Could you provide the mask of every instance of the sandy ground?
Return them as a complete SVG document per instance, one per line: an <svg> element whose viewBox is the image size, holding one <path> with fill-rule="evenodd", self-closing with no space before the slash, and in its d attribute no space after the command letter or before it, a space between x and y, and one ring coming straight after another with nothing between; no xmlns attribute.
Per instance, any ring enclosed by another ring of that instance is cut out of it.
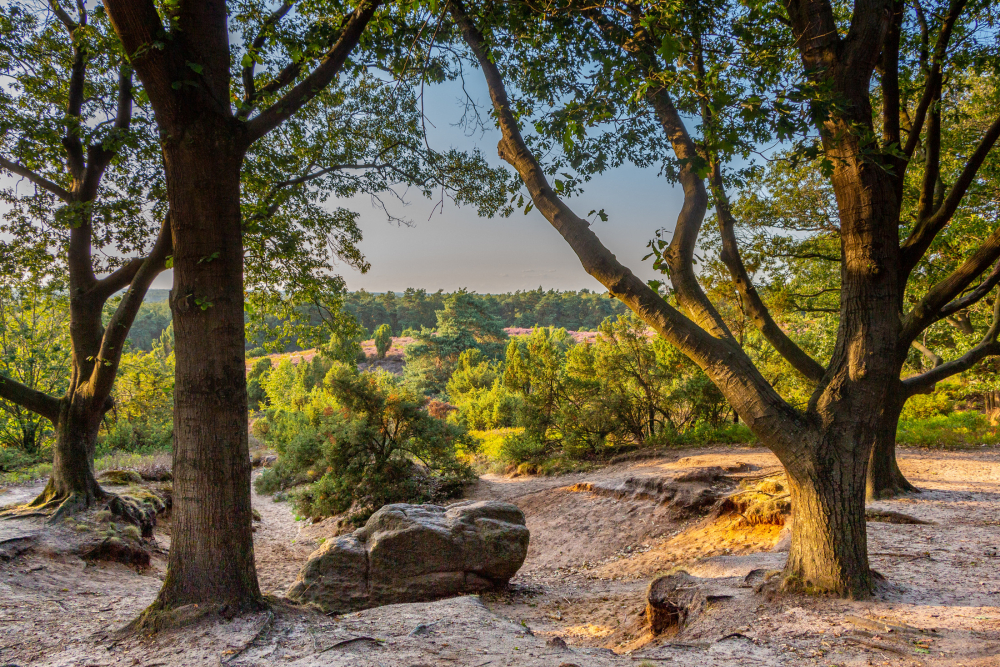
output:
<svg viewBox="0 0 1000 667"><path fill-rule="evenodd" d="M18 554L7 540L39 527L0 521L0 578L0 665L143 665L287 665L543 667L626 665L777 666L943 665L973 667L1000 666L1000 579L997 532L1000 524L1000 451L951 452L903 451L901 468L925 493L873 505L934 522L933 526L868 523L872 564L888 580L876 598L859 602L800 596L763 597L749 588L732 599L714 604L676 637L651 639L642 624L645 587L656 574L680 566L698 577L741 577L756 568L777 569L784 565L780 528L770 526L749 530L699 517L679 517L657 503L570 490L580 482L613 482L628 476L669 477L698 466L749 463L760 474L776 468L776 460L762 449L700 449L556 478L486 476L469 492L473 497L509 500L524 509L532 535L527 561L507 592L421 604L395 605L334 618L277 602L270 611L229 621L204 622L152 638L116 639L115 632L154 599L165 569L162 554L144 574L118 564L91 564L57 550L57 538L37 537L32 548ZM287 504L255 496L254 505L263 516L254 538L261 588L275 596L288 588L323 529L296 524ZM20 487L0 492L0 504L29 498L38 488ZM157 539L162 550L169 546L168 525Z"/></svg>

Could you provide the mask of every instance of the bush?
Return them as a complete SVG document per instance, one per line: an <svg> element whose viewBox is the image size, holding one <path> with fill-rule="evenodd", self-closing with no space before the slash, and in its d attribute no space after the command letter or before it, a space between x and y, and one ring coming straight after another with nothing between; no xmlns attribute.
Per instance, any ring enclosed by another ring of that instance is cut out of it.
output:
<svg viewBox="0 0 1000 667"><path fill-rule="evenodd" d="M293 495L297 513L314 518L350 511L352 520L363 521L384 504L396 502L423 502L441 500L460 492L463 485L474 478L471 468L457 459L456 450L475 451L475 443L464 430L426 412L423 398L405 389L395 377L385 372L361 373L354 367L339 363L333 366L307 407L269 412L267 441L279 451L278 463L258 477L257 489L264 494L302 485Z"/></svg>
<svg viewBox="0 0 1000 667"><path fill-rule="evenodd" d="M9 472L31 466L40 462L44 457L38 452L28 453L18 447L0 447L0 472Z"/></svg>
<svg viewBox="0 0 1000 667"><path fill-rule="evenodd" d="M378 359L385 359L386 355L392 344L392 332L391 327L387 324L383 324L374 332L374 342Z"/></svg>
<svg viewBox="0 0 1000 667"><path fill-rule="evenodd" d="M523 431L510 434L502 442L499 453L501 461L512 464L518 464L530 462L537 463L546 458L554 449L552 442L537 437L533 432Z"/></svg>
<svg viewBox="0 0 1000 667"><path fill-rule="evenodd" d="M114 422L103 432L98 436L96 447L98 454L104 454L116 451L131 453L149 453L171 449L172 443L172 422L142 421L133 421L121 419Z"/></svg>

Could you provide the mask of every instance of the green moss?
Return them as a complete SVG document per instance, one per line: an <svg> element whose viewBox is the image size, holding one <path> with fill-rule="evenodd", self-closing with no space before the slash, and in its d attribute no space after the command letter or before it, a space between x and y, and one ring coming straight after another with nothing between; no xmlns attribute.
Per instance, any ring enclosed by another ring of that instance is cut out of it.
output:
<svg viewBox="0 0 1000 667"><path fill-rule="evenodd" d="M119 485L140 484L143 480L140 474L132 470L107 470L99 475L98 479L103 482L110 485Z"/></svg>

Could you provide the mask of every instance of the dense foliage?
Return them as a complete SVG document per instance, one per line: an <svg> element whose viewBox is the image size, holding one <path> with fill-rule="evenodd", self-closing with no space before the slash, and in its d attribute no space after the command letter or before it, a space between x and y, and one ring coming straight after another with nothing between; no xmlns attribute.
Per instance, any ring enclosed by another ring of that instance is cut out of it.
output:
<svg viewBox="0 0 1000 667"><path fill-rule="evenodd" d="M528 335L510 339L502 361L492 361L473 348L461 354L447 386L449 400L459 408L450 418L475 430L518 429L505 438L498 457L510 463L541 462L554 455L575 459L602 458L640 446L663 446L702 436L719 440L751 438L745 428L730 426L734 416L729 406L700 369L659 338L650 335L648 328L632 315L604 321L595 340L578 342L563 329L539 328Z"/></svg>
<svg viewBox="0 0 1000 667"><path fill-rule="evenodd" d="M383 372L361 373L355 367L335 362L320 382L315 382L316 363L278 366L265 384L273 407L254 429L281 454L277 463L257 480L257 488L266 493L299 486L293 495L298 512L303 516L320 517L349 511L353 521L363 521L386 502L423 502L443 499L458 493L472 477L471 470L457 459L456 452L470 450L474 444L464 429L433 416L424 409L425 398L402 385L396 377Z"/></svg>

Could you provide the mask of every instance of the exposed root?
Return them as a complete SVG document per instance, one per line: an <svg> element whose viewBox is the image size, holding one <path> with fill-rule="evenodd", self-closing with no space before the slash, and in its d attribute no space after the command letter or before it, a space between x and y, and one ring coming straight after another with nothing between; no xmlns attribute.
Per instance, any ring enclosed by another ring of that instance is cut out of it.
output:
<svg viewBox="0 0 1000 667"><path fill-rule="evenodd" d="M108 493L99 487L92 493L75 493L62 494L53 492L47 488L39 497L27 504L9 508L0 513L0 518L8 519L43 518L50 524L56 524L78 513L92 508L102 503L106 503L105 509L112 515L138 527L143 538L152 537L157 515L163 512L168 506L168 502L145 489L133 488L121 494Z"/></svg>
<svg viewBox="0 0 1000 667"><path fill-rule="evenodd" d="M872 522L881 522L897 524L928 525L936 525L935 522L922 520L909 515L893 511L888 511L869 509L865 509L866 520Z"/></svg>
<svg viewBox="0 0 1000 667"><path fill-rule="evenodd" d="M867 479L866 498L868 501L889 499L908 494L912 494L923 493L920 489L909 482L898 470L895 474L891 475L891 482L885 486L876 486L871 476Z"/></svg>
<svg viewBox="0 0 1000 667"><path fill-rule="evenodd" d="M740 516L748 526L770 525L784 526L791 516L790 495L783 477L772 476L764 479L741 483L744 489L723 499L719 507L719 515L732 514Z"/></svg>
<svg viewBox="0 0 1000 667"><path fill-rule="evenodd" d="M808 595L813 596L834 596L849 599L867 599L873 594L879 581L884 579L881 575L870 569L867 585L859 590L853 590L846 588L842 590L835 590L818 586L811 581L803 579L799 573L785 570L784 577L776 577L762 586L762 591L769 600L779 593Z"/></svg>
<svg viewBox="0 0 1000 667"><path fill-rule="evenodd" d="M135 619L116 633L119 639L132 635L151 636L162 631L187 627L214 618L229 620L246 613L258 613L270 609L270 601L265 598L257 600L216 604L187 604L179 606L168 606L158 598Z"/></svg>
<svg viewBox="0 0 1000 667"><path fill-rule="evenodd" d="M26 504L7 508L0 513L0 518L8 519L47 518L49 523L55 523L79 511L87 509L109 496L99 489L100 495L81 493L57 493L46 487L45 491L31 502Z"/></svg>
<svg viewBox="0 0 1000 667"><path fill-rule="evenodd" d="M881 500L890 499L909 494L915 494L922 493L921 489L913 485L903 478L897 481L892 485L875 491L871 490L867 495L867 500Z"/></svg>

